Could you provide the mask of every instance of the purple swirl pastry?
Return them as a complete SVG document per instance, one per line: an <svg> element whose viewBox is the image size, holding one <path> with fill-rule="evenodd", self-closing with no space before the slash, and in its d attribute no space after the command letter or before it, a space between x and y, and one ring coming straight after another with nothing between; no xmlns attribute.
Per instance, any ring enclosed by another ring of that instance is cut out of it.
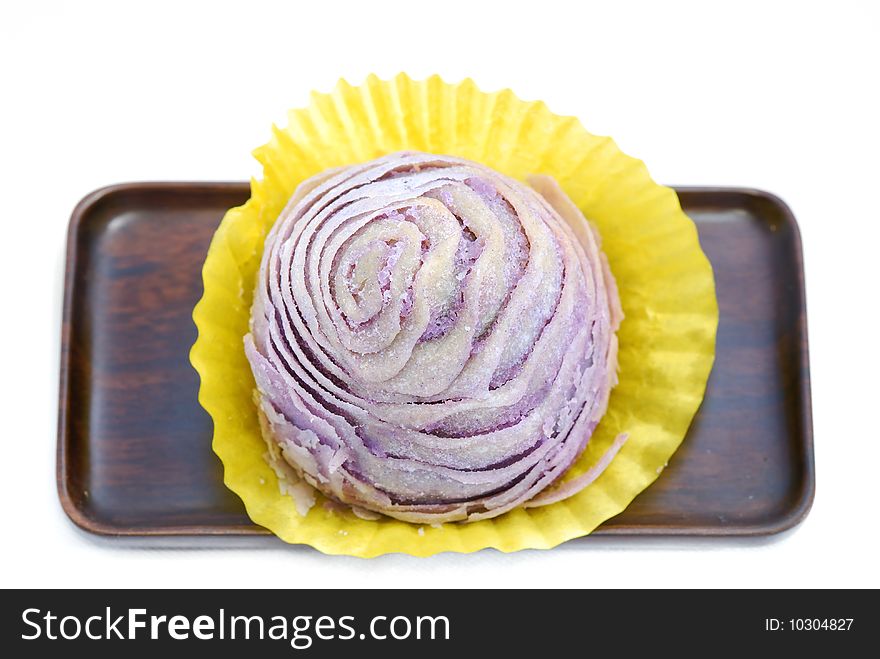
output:
<svg viewBox="0 0 880 659"><path fill-rule="evenodd" d="M548 504L580 491L604 469L624 439L619 439L594 469L561 487L549 488L583 451L607 406L610 390L616 384L617 328L622 317L614 281L593 229L550 177L532 177L530 187L471 161L426 153L402 152L362 164L327 171L301 184L275 223L266 240L245 348L257 385L255 396L271 462L282 476L302 479L334 501L407 521L426 523L492 518L516 507Z"/></svg>

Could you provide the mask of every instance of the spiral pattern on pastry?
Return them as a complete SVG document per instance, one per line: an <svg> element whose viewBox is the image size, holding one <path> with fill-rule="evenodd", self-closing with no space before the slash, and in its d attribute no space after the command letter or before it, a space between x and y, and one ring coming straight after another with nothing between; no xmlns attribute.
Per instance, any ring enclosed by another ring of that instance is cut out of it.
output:
<svg viewBox="0 0 880 659"><path fill-rule="evenodd" d="M539 505L572 495L599 474L600 467L561 488L549 488L581 454L606 409L610 390L616 382L617 328L622 317L615 284L593 228L550 177L531 177L530 187L479 164L458 158L404 151L361 164L324 172L301 184L267 235L245 348L257 385L255 396L271 462L294 473L335 501L412 522L430 523L491 518L523 504Z"/></svg>

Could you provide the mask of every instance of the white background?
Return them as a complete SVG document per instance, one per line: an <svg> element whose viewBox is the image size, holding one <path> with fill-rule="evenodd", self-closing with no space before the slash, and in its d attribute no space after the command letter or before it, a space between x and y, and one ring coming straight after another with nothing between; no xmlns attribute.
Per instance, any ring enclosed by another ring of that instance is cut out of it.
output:
<svg viewBox="0 0 880 659"><path fill-rule="evenodd" d="M342 2L203 4L173 3L7 2L0 9L0 145L2 299L0 477L0 586L406 586L879 586L877 521L880 464L877 301L878 263L880 112L880 2L779 3L684 3L476 2ZM452 82L471 75L485 91L511 86L523 99L543 98L556 113L578 115L591 132L612 135L625 151L646 161L655 179L668 184L744 185L769 189L790 203L802 229L806 261L818 484L814 509L800 528L760 542L592 539L545 551L444 555L427 560L396 556L370 560L326 556L307 548L184 550L133 549L98 541L75 529L58 506L54 473L63 247L70 210L84 194L108 183L148 179L242 180L259 172L249 152L268 138L271 121L283 122L285 109L306 104L310 89L329 90L341 75L356 84L372 71L386 78L403 69L418 78L437 72Z"/></svg>

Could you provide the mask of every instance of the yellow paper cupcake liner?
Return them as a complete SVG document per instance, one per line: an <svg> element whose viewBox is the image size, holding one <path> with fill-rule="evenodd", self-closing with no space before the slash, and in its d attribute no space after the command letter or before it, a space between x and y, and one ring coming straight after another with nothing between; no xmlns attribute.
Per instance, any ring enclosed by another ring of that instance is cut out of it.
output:
<svg viewBox="0 0 880 659"><path fill-rule="evenodd" d="M263 179L251 181L252 197L242 206L228 210L213 239L203 268L204 294L193 315L199 333L190 358L201 379L199 401L214 420L213 448L224 464L226 485L241 497L251 519L289 543L308 544L326 553L370 557L395 551L423 557L444 551L471 552L490 547L506 552L530 548L548 548L587 534L623 509L657 477L680 444L703 397L714 354L718 312L712 268L701 249L693 222L684 214L674 191L652 181L643 163L622 153L610 138L589 134L576 118L555 115L541 102L523 102L509 90L485 94L470 80L450 85L437 76L417 82L402 74L387 82L371 75L361 87L340 81L332 94L313 93L310 106L289 112L287 128L273 127L271 140L253 153L263 166ZM404 148L467 157L521 180L531 173L551 174L598 229L617 284L626 317L619 331L619 383L612 393L608 409L584 453L565 478L576 477L597 461L621 431L630 438L605 472L590 486L568 500L540 508L514 510L493 520L422 527L388 518L370 522L319 501L304 518L297 513L291 497L281 493L276 475L263 458L266 451L252 397L254 381L242 347L265 235L300 182L327 168L361 162Z"/></svg>

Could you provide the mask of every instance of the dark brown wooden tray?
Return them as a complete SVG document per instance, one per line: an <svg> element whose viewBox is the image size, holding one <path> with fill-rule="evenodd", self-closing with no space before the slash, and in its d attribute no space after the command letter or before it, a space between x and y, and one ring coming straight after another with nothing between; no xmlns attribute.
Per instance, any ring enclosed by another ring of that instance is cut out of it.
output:
<svg viewBox="0 0 880 659"><path fill-rule="evenodd" d="M197 333L190 314L202 291L200 270L211 236L227 208L244 203L250 191L245 183L135 183L108 187L90 194L75 208L69 230L63 323L57 473L58 490L64 510L83 530L110 536L198 536L264 535L268 532L250 522L239 499L223 485L221 464L211 450L212 422L197 400L199 380L187 357ZM678 188L683 207L697 224L701 242L715 269L720 315L716 360L705 399L684 443L660 478L621 514L597 528L597 535L680 535L741 536L771 534L794 526L809 512L815 488L802 255L798 226L786 205L771 194L747 189Z"/></svg>

